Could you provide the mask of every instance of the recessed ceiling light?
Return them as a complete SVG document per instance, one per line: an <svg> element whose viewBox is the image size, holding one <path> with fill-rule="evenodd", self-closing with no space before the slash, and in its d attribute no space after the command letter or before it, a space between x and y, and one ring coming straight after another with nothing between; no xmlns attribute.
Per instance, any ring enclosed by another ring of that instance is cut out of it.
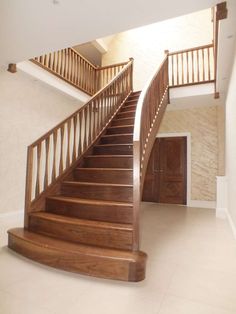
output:
<svg viewBox="0 0 236 314"><path fill-rule="evenodd" d="M230 39L234 37L234 35L232 34L230 35L228 35L227 38Z"/></svg>

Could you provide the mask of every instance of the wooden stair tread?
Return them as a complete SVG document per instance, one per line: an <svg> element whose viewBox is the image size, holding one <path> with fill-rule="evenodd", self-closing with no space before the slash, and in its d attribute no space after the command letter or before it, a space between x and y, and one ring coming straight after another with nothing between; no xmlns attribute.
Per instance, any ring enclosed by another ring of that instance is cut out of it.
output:
<svg viewBox="0 0 236 314"><path fill-rule="evenodd" d="M103 147L118 146L133 146L133 143L110 143L106 144L102 144L94 145L94 147ZM119 135L123 135L121 134L116 134Z"/></svg>
<svg viewBox="0 0 236 314"><path fill-rule="evenodd" d="M124 121L122 120L127 120L134 119L134 117L118 118L117 117L116 115L112 121L116 120L115 121L120 120Z"/></svg>
<svg viewBox="0 0 236 314"><path fill-rule="evenodd" d="M51 199L66 202L72 203L70 202L81 204L101 205L122 206L127 206L132 208L133 207L133 203L129 202L112 201L104 200L86 199L72 197L64 196L51 196L46 199Z"/></svg>
<svg viewBox="0 0 236 314"><path fill-rule="evenodd" d="M108 137L106 138L112 137L114 137L119 136L117 137L128 136L133 135L133 133L123 133L125 134L122 133L120 134L108 134L101 136L104 137Z"/></svg>
<svg viewBox="0 0 236 314"><path fill-rule="evenodd" d="M79 170L92 171L96 170L107 171L115 170L120 171L133 171L133 169L132 168L128 169L130 168L101 168L103 167L99 168L81 168L77 167L79 168L75 168L75 170Z"/></svg>
<svg viewBox="0 0 236 314"><path fill-rule="evenodd" d="M76 185L80 186L78 185L89 186L100 186L117 187L133 187L133 185L128 184L124 184L108 183L103 183L91 182L75 181L63 181L62 183L67 185L71 185L76 186Z"/></svg>
<svg viewBox="0 0 236 314"><path fill-rule="evenodd" d="M122 258L129 259L134 262L139 257L140 253L146 258L146 254L142 252L136 252L130 251L113 249L101 247L87 245L69 242L68 241L60 240L28 231L22 228L16 228L8 230L8 234L11 234L26 241L36 244L41 247L48 248L50 247L54 250L58 250L62 252L62 253L66 255L66 252L77 253L88 255L94 255L103 257L118 258Z"/></svg>
<svg viewBox="0 0 236 314"><path fill-rule="evenodd" d="M133 158L133 155L90 155L83 157L86 158L114 158L112 157L118 158L116 157L123 158Z"/></svg>
<svg viewBox="0 0 236 314"><path fill-rule="evenodd" d="M126 224L116 223L91 220L82 219L71 217L68 216L55 214L47 212L34 212L36 213L31 213L30 216L37 217L46 220L48 220L56 222L60 222L64 224L71 224L81 226L85 226L95 228L104 228L112 230L113 229L119 230L132 231L132 224Z"/></svg>
<svg viewBox="0 0 236 314"><path fill-rule="evenodd" d="M131 113L135 113L137 111L135 110L130 110L132 111L121 112L120 110L117 114L117 115L122 114L123 114L126 113L124 114Z"/></svg>
<svg viewBox="0 0 236 314"><path fill-rule="evenodd" d="M114 129L117 128L123 128L130 127L134 127L134 124L128 124L128 125L114 126L113 126L108 127Z"/></svg>

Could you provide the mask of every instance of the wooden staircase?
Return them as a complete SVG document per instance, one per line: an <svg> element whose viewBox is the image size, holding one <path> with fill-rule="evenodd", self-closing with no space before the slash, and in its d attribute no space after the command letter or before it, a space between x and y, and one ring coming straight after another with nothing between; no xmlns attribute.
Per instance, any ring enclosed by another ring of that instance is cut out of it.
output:
<svg viewBox="0 0 236 314"><path fill-rule="evenodd" d="M48 195L45 200L45 210L34 211L29 214L28 229L15 229L9 230L9 247L15 251L29 258L49 266L93 276L130 281L139 281L144 279L145 273L146 254L138 250L133 251L133 137L134 121L137 103L140 92L130 93L130 95L116 114L98 140L90 149L89 154L85 155L77 164L72 173L64 178L60 184L59 193Z"/></svg>

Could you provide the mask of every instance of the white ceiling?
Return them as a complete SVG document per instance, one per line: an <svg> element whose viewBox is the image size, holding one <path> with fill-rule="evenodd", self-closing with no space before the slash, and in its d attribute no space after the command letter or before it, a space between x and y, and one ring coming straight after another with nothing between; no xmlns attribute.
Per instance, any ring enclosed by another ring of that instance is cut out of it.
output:
<svg viewBox="0 0 236 314"><path fill-rule="evenodd" d="M180 0L176 1L170 0L121 0L117 1L107 0L92 1L84 0L6 0L0 0L0 65L5 65L25 60L43 53L86 42L139 26L145 25L210 7L221 1L214 0Z"/></svg>

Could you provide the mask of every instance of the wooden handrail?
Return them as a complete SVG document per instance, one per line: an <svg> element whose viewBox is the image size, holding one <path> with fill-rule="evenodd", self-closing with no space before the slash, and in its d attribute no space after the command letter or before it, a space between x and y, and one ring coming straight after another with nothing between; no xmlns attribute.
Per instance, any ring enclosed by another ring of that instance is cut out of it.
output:
<svg viewBox="0 0 236 314"><path fill-rule="evenodd" d="M26 190L25 197L25 227L27 227L29 214L33 211L40 210L40 205L45 199L45 194L49 189L53 189L61 178L68 172L71 167L75 167L80 159L88 150L101 134L114 115L131 92L132 90L132 78L133 60L130 60L122 70L102 89L93 96L86 104L49 131L33 143L28 147L27 164Z"/></svg>
<svg viewBox="0 0 236 314"><path fill-rule="evenodd" d="M216 81L215 72L215 63L214 44L207 44L209 45L200 46L192 48L169 53L167 53L169 61L169 87L178 87L190 85L208 83L212 83Z"/></svg>
<svg viewBox="0 0 236 314"><path fill-rule="evenodd" d="M188 52L199 50L206 49L204 48L209 48L213 46L213 44L210 44L206 45L198 46L186 49L176 51L172 52L168 52L168 54L169 56L183 53Z"/></svg>
<svg viewBox="0 0 236 314"><path fill-rule="evenodd" d="M133 143L133 202L134 206L133 215L133 250L139 250L139 210L143 187L145 174L149 158L157 132L159 127L169 99L168 89L168 58L166 57L158 70L142 91L137 105L134 128Z"/></svg>
<svg viewBox="0 0 236 314"><path fill-rule="evenodd" d="M107 66L103 67L99 67L95 66L73 48L67 48L54 52L50 53L31 59L31 61L70 84L86 93L90 95L94 95L97 91L104 87L110 80L118 74L127 63L127 62L120 63Z"/></svg>

